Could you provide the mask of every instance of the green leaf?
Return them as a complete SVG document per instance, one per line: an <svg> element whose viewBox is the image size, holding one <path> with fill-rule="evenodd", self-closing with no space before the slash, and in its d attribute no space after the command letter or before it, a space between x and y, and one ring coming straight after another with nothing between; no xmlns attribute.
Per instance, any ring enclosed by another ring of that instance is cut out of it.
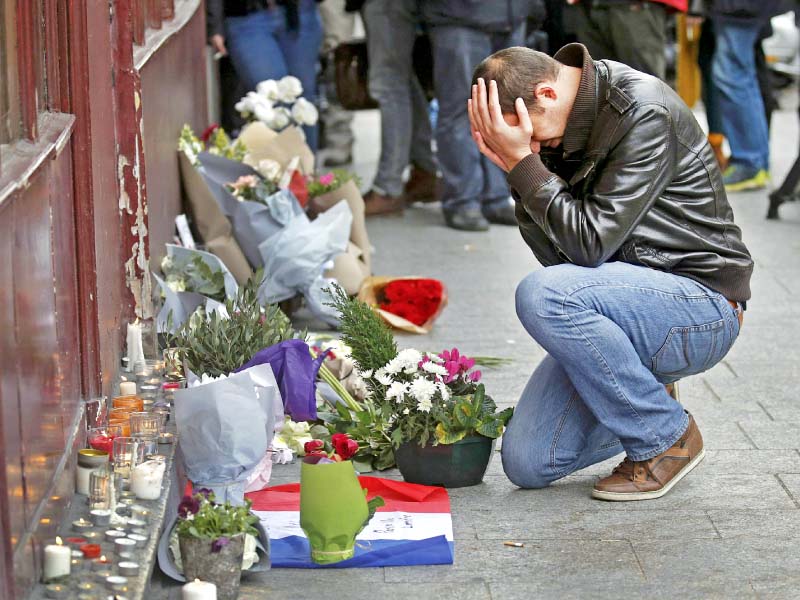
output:
<svg viewBox="0 0 800 600"><path fill-rule="evenodd" d="M446 430L440 422L435 429L435 438L439 444L452 444L464 438L467 432L465 430L455 431Z"/></svg>

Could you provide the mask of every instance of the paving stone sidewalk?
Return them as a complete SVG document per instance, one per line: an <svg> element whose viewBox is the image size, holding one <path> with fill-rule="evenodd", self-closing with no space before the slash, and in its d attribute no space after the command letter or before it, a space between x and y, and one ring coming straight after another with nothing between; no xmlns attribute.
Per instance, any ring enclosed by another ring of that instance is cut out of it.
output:
<svg viewBox="0 0 800 600"><path fill-rule="evenodd" d="M783 206L781 222L765 222L766 194L761 192L731 196L736 216L756 262L752 297L739 340L724 361L708 373L681 382L682 401L696 417L709 452L706 460L664 499L638 503L602 503L589 498L594 479L608 472L618 459L585 470L542 490L519 490L505 478L497 454L482 485L450 491L457 552L454 566L310 571L281 569L243 581L241 599L253 599L477 599L634 597L639 598L800 598L800 419L797 385L800 380L800 205ZM386 275L421 275L441 278L449 288L450 303L429 337L402 336L400 344L435 351L454 344L467 353L514 358L513 364L485 372L486 384L501 405L514 405L532 371L544 354L518 323L514 310L514 286L529 272L539 267L515 228L494 226L487 234L468 234L446 229L437 205L416 205L403 216L369 220L369 233L376 248L375 271ZM775 115L773 126L773 175L778 183L793 161L798 147L797 112L789 107ZM374 169L377 134L374 114L358 115L357 167L368 179ZM294 465L274 469L276 483L298 480L299 469ZM503 546L505 539L524 542L523 549ZM177 598L175 587L160 592Z"/></svg>

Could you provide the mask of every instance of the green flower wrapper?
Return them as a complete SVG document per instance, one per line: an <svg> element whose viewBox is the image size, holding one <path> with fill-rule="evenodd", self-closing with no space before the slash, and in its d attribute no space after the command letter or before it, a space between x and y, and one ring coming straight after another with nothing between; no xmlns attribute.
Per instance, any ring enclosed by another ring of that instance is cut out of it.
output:
<svg viewBox="0 0 800 600"><path fill-rule="evenodd" d="M346 461L334 463L314 464L304 461L301 466L300 509L300 524L310 543L312 561L319 564L329 564L346 560L354 556L355 538L369 521L371 514L366 498L366 491L361 488L352 461Z"/></svg>

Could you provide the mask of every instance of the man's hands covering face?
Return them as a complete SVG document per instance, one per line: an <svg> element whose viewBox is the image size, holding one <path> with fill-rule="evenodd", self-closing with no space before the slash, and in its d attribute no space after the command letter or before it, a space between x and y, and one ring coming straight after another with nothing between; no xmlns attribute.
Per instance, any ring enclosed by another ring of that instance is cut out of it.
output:
<svg viewBox="0 0 800 600"><path fill-rule="evenodd" d="M532 152L540 150L538 142L532 142L533 128L526 106L521 98L516 98L515 107L519 125L509 126L503 118L499 102L496 82L492 80L487 94L486 83L480 78L477 85L473 85L471 99L468 100L468 112L470 120L472 136L481 152L495 164L506 172L510 171L520 161Z"/></svg>

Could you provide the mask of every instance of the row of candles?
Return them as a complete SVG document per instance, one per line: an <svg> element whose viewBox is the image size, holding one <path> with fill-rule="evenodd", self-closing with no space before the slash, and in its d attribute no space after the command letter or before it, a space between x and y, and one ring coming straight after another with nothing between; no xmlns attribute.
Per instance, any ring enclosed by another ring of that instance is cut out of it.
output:
<svg viewBox="0 0 800 600"><path fill-rule="evenodd" d="M123 599L131 578L138 576L140 569L138 555L147 544L150 537L149 522L151 509L135 503L136 499L131 492L122 492L119 506L116 511L105 509L95 509L90 511L88 520L82 517L72 523L72 533L63 540L57 537L56 542L44 548L44 579L47 584L45 594L47 598L76 598L80 600L104 600L110 592L114 598Z"/></svg>
<svg viewBox="0 0 800 600"><path fill-rule="evenodd" d="M137 502L159 499L166 469L166 458L159 453L159 444L174 443L174 435L165 429L170 413L171 396L180 384L163 380L164 361L136 361L135 381L122 381L118 397L113 398L105 426L90 428L87 437L88 448L79 450L75 491L88 497L89 518L82 517L72 523L72 534L64 541L60 538L44 548L43 576L46 598L105 599L110 594L115 598L123 599L131 577L137 576L140 568L137 553L146 546L150 536L148 525L150 509Z"/></svg>

